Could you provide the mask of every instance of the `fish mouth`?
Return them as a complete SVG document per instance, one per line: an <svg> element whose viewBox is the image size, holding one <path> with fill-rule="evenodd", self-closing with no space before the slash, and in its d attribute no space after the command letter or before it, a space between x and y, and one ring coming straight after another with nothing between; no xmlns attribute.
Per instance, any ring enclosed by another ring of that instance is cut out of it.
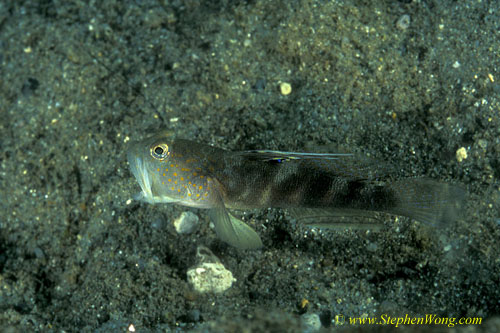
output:
<svg viewBox="0 0 500 333"><path fill-rule="evenodd" d="M150 203L154 203L156 202L152 192L152 181L150 175L148 171L145 163L143 159L132 153L128 153L128 160L130 167L131 171L140 185L142 191L134 196L134 199Z"/></svg>

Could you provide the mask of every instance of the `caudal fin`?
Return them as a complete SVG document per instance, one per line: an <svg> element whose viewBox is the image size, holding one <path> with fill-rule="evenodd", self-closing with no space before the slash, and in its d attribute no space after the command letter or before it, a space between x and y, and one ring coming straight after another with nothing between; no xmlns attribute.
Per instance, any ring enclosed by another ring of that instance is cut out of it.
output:
<svg viewBox="0 0 500 333"><path fill-rule="evenodd" d="M393 190L398 201L398 205L387 212L409 217L418 221L435 225L447 225L458 219L464 207L466 191L461 187L453 184L443 183L427 179L405 179L394 183L388 186Z"/></svg>

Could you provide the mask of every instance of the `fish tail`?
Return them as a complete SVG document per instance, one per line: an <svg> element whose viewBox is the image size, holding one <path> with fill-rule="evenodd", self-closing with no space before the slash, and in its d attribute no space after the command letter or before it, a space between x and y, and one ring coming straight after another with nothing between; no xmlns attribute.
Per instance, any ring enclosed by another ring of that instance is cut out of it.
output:
<svg viewBox="0 0 500 333"><path fill-rule="evenodd" d="M404 179L387 186L394 192L395 196L398 200L396 206L389 209L388 213L405 216L409 217L418 221L437 226L441 226L448 225L458 219L464 207L465 197L466 192L462 187L455 185L446 183L442 183L427 179Z"/></svg>

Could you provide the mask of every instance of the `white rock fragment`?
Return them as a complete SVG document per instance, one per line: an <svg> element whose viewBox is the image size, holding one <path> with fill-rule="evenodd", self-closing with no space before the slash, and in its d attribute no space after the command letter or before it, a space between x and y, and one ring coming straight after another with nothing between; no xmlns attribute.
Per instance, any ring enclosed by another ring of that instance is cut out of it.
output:
<svg viewBox="0 0 500 333"><path fill-rule="evenodd" d="M193 232L197 227L198 225L199 219L197 215L193 213L188 211L189 212L183 212L173 223L177 233L180 234L189 234Z"/></svg>
<svg viewBox="0 0 500 333"><path fill-rule="evenodd" d="M225 268L217 257L213 253L210 249L200 244L197 249L196 257L197 261L197 265L187 271L187 278L189 283L193 289L200 293L221 293L230 288L235 280L236 281L231 272Z"/></svg>
<svg viewBox="0 0 500 333"><path fill-rule="evenodd" d="M195 290L200 293L221 293L229 289L236 280L230 271L225 268L221 263L201 263L201 264L187 271L187 278L189 283L193 288Z"/></svg>

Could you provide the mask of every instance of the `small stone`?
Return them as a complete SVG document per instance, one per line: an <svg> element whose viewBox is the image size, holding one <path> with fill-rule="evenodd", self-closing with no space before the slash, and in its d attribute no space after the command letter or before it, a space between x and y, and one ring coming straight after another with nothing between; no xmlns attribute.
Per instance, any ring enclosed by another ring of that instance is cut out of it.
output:
<svg viewBox="0 0 500 333"><path fill-rule="evenodd" d="M290 94L292 90L292 87L290 83L285 82L281 82L279 88L280 86L280 91L282 95L286 95L285 96Z"/></svg>
<svg viewBox="0 0 500 333"><path fill-rule="evenodd" d="M406 14L403 14L398 20L396 24L397 28L401 30L405 30L409 28L411 21L410 16Z"/></svg>
<svg viewBox="0 0 500 333"><path fill-rule="evenodd" d="M478 141L478 145L483 149L486 149L488 144L488 142L487 141L483 139L479 139Z"/></svg>
<svg viewBox="0 0 500 333"><path fill-rule="evenodd" d="M194 290L200 293L221 293L229 289L236 280L230 271L225 268L221 263L201 263L201 264L187 271L187 280Z"/></svg>
<svg viewBox="0 0 500 333"><path fill-rule="evenodd" d="M193 213L188 211L189 212L183 212L173 223L177 233L180 234L189 234L191 233L197 228L199 219L198 216Z"/></svg>
<svg viewBox="0 0 500 333"><path fill-rule="evenodd" d="M462 162L463 160L467 159L467 151L465 147L460 147L456 152L456 158L458 162Z"/></svg>
<svg viewBox="0 0 500 333"><path fill-rule="evenodd" d="M316 332L320 330L321 328L321 322L320 317L318 314L312 313L307 313L303 315L302 314L301 319L304 333L305 332Z"/></svg>

